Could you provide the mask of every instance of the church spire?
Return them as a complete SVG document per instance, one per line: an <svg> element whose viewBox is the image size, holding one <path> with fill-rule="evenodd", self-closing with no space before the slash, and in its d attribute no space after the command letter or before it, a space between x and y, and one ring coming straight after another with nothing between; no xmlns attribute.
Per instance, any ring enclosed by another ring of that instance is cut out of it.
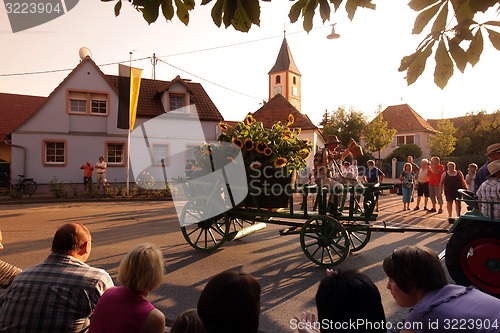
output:
<svg viewBox="0 0 500 333"><path fill-rule="evenodd" d="M286 71L290 71L298 75L302 75L301 74L294 61L285 36L284 38L275 64L268 74Z"/></svg>

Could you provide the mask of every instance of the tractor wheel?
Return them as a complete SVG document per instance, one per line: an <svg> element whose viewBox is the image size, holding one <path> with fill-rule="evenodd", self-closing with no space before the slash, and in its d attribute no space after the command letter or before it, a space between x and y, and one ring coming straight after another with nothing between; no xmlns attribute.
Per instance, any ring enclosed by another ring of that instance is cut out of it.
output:
<svg viewBox="0 0 500 333"><path fill-rule="evenodd" d="M337 266L344 261L350 252L350 246L348 233L341 223L329 216L324 215L320 215L311 218L305 223L301 230L300 237L301 246L306 256L313 262L318 265L329 267Z"/></svg>
<svg viewBox="0 0 500 333"><path fill-rule="evenodd" d="M497 297L500 297L500 223L492 222L486 222L464 221L462 225L453 233L447 245L445 260L450 275L456 283L465 286L474 285L483 291Z"/></svg>

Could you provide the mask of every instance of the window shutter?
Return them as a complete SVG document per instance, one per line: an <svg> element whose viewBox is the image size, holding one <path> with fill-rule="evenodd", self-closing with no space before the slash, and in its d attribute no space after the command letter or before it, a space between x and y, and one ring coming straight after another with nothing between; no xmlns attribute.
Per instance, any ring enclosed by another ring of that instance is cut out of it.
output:
<svg viewBox="0 0 500 333"><path fill-rule="evenodd" d="M420 135L416 134L415 135L415 143L416 145L420 145Z"/></svg>
<svg viewBox="0 0 500 333"><path fill-rule="evenodd" d="M391 145L392 147L396 147L396 143L397 144L396 142L397 140L396 136L394 136L393 141Z"/></svg>

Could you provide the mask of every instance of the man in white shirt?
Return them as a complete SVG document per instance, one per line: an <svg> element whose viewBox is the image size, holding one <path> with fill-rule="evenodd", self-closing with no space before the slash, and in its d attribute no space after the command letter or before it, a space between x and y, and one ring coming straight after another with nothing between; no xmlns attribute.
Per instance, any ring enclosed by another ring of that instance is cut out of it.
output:
<svg viewBox="0 0 500 333"><path fill-rule="evenodd" d="M100 184L102 183L103 189L103 194L105 193L106 177L106 172L107 164L102 156L99 156L99 161L95 164L96 176L97 190L101 189L100 188Z"/></svg>

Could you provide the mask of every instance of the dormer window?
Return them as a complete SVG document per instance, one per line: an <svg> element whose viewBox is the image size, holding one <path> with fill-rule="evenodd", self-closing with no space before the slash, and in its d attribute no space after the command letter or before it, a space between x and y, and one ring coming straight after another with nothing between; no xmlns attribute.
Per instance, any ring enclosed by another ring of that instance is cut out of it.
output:
<svg viewBox="0 0 500 333"><path fill-rule="evenodd" d="M108 115L109 98L109 94L107 93L94 92L78 91L67 91L67 109L69 114L92 115Z"/></svg>
<svg viewBox="0 0 500 333"><path fill-rule="evenodd" d="M175 94L171 93L170 95L169 93L169 111L172 111L181 108L185 106L185 95L181 94Z"/></svg>

